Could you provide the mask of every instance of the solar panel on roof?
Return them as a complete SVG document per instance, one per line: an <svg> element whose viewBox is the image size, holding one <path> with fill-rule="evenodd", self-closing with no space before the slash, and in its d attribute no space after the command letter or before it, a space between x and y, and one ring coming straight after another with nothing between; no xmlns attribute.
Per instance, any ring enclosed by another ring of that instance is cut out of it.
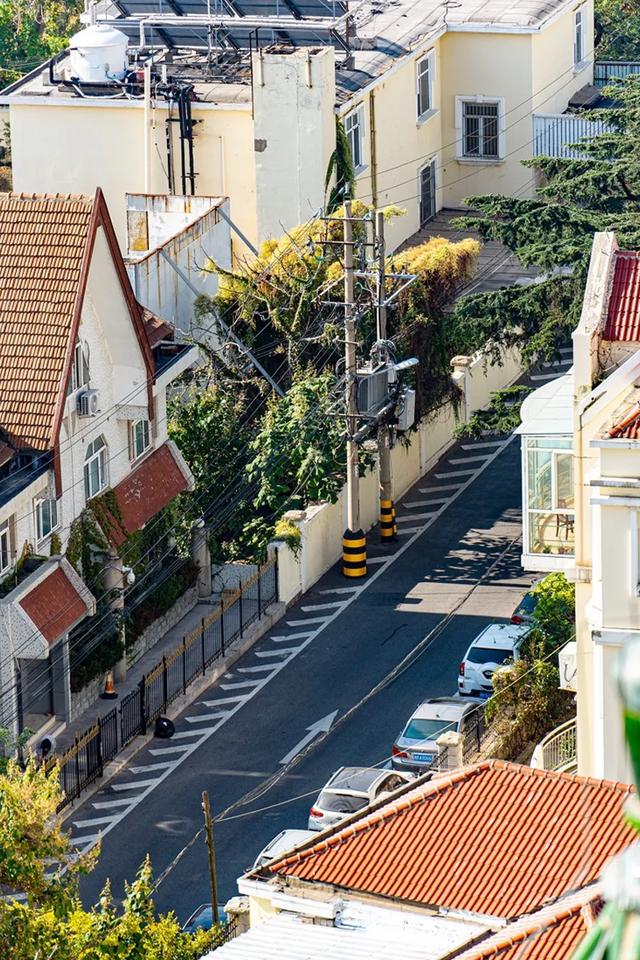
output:
<svg viewBox="0 0 640 960"><path fill-rule="evenodd" d="M205 0L119 0L118 6L126 16L132 16L157 13L162 14L195 15L203 16L221 14L228 15L232 9L242 16L295 16L294 10L303 18L330 18L342 16L345 12L345 5L339 0L227 0L213 0L209 3Z"/></svg>

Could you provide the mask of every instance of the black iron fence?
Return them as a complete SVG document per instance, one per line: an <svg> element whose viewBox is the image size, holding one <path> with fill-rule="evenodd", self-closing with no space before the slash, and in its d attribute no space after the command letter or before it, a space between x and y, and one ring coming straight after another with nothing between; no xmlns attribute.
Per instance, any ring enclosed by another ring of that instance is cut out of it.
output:
<svg viewBox="0 0 640 960"><path fill-rule="evenodd" d="M168 706L198 678L206 675L209 666L224 656L227 645L241 637L248 626L260 618L268 606L278 598L277 556L274 556L233 592L225 592L219 606L171 652L163 657L152 670L143 676L137 687L122 698L121 702L78 738L64 754L49 761L51 768L57 760L60 770L60 781L64 796L61 808L78 797L83 790L103 774L104 766L137 736L146 732L148 726L166 711Z"/></svg>

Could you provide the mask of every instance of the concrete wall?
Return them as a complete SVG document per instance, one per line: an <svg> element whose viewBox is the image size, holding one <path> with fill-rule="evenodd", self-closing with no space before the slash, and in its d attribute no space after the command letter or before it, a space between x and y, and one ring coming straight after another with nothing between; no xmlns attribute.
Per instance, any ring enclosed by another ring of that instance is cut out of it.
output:
<svg viewBox="0 0 640 960"><path fill-rule="evenodd" d="M532 70L533 88L532 113L563 113L572 94L585 85L591 83L593 78L594 39L593 20L593 2L586 2L583 7L585 15L585 57L579 70L574 68L573 42L574 38L574 13L578 5L548 26L542 33L534 35L532 39Z"/></svg>
<svg viewBox="0 0 640 960"><path fill-rule="evenodd" d="M490 392L510 385L521 373L516 351L512 351L505 357L503 366L488 364L482 351L468 360L462 375L458 366L454 373L454 380L462 392L459 406L449 401L421 422L417 430L407 436L408 442L399 441L392 453L392 475L393 497L396 501L430 469L455 441L454 430L461 421L488 404ZM301 532L301 549L296 553L283 543L279 543L279 599L288 604L311 587L342 555L342 535L346 525L345 488L335 504L325 503L309 506L305 511L292 511L286 515ZM378 464L360 481L360 501L361 525L365 532L373 527L378 519L379 503ZM465 403L465 388L469 392L470 403Z"/></svg>
<svg viewBox="0 0 640 960"><path fill-rule="evenodd" d="M160 239L158 246L180 269L199 293L214 297L218 289L218 276L214 271L204 269L210 259L225 269L230 269L232 248L229 224L220 216L216 206L169 238ZM201 337L203 331L193 324L194 293L158 249L152 249L144 256L129 256L126 261L127 271L137 298L142 304L189 336ZM220 203L228 214L230 208L227 200ZM188 203L190 198L178 198ZM163 197L163 200L175 199Z"/></svg>
<svg viewBox="0 0 640 960"><path fill-rule="evenodd" d="M69 98L50 98L40 104L11 101L10 113L14 182L14 191L92 194L100 186L105 195L122 251L126 253L126 194L145 191L144 161L144 111L141 101L90 102ZM200 196L231 196L230 214L242 231L253 241L256 237L256 203L253 128L249 101L236 104L193 104L193 117L200 122L195 126L194 165L197 172L196 191ZM166 104L158 101L150 131L150 171L148 193L167 192L165 132ZM234 238L234 250L247 252L245 246Z"/></svg>
<svg viewBox="0 0 640 960"><path fill-rule="evenodd" d="M324 181L329 159L335 145L335 120L333 110L335 99L335 55L332 47L298 49L288 53L265 54L261 51L253 55L254 138L256 190L259 199L257 214L257 234L259 242L282 235L283 230L304 222L324 204Z"/></svg>

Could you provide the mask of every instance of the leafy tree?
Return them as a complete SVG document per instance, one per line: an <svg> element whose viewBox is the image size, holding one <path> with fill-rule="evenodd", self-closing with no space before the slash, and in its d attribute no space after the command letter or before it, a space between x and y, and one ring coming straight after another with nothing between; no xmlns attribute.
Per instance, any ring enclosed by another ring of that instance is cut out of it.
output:
<svg viewBox="0 0 640 960"><path fill-rule="evenodd" d="M79 15L82 11L83 4L74 0L0 0L0 48L3 53L3 62L0 68L0 82L7 84L35 67L44 60L64 49L70 36L80 27Z"/></svg>
<svg viewBox="0 0 640 960"><path fill-rule="evenodd" d="M495 434L506 434L514 430L520 423L520 408L523 401L533 388L519 384L494 392L491 396L489 406L473 413L468 422L460 424L455 431L456 437L477 439L488 433Z"/></svg>
<svg viewBox="0 0 640 960"><path fill-rule="evenodd" d="M597 40L596 51L597 58L601 60L637 60L640 47L640 8L635 0L596 0L595 5L596 35Z"/></svg>
<svg viewBox="0 0 640 960"><path fill-rule="evenodd" d="M575 634L575 584L567 580L563 572L555 572L548 575L534 587L533 592L538 600L535 609L535 628L532 634L532 644L535 644L542 655L549 654L572 639Z"/></svg>
<svg viewBox="0 0 640 960"><path fill-rule="evenodd" d="M152 899L152 874L148 858L142 865L134 882L126 886L122 909L116 909L107 884L97 905L86 912L79 901L77 886L79 874L91 868L96 858L95 853L78 857L56 819L56 810L62 797L55 768L51 773L30 759L23 773L14 762L0 778L0 884L6 892L24 894L25 901L6 898L0 899L0 956L17 960L143 960L196 960L216 943L219 931L200 932L193 935L183 933L174 914L155 916Z"/></svg>
<svg viewBox="0 0 640 960"><path fill-rule="evenodd" d="M506 346L519 345L526 363L557 358L558 346L565 342L579 320L594 231L615 230L621 247L637 248L640 242L640 158L636 147L640 133L640 78L631 77L611 90L621 106L589 113L609 124L609 131L581 144L585 159L536 158L526 164L537 169L544 182L533 200L491 195L466 200L479 213L458 223L478 229L482 237L499 241L511 249L525 266L538 266L542 275L541 282L463 298L454 310L455 338L469 352L485 341L493 342L496 354Z"/></svg>

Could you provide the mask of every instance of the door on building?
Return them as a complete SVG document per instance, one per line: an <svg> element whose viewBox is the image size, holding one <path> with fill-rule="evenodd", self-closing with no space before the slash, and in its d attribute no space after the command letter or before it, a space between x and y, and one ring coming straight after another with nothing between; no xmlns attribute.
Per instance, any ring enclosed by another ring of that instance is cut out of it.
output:
<svg viewBox="0 0 640 960"><path fill-rule="evenodd" d="M19 660L18 687L18 701L20 705L20 730L27 729L37 731L54 714L52 673L51 656L44 659L36 659L32 660L24 659Z"/></svg>
<svg viewBox="0 0 640 960"><path fill-rule="evenodd" d="M419 174L420 223L421 228L435 217L436 213L436 179L435 160L433 160L420 169Z"/></svg>

